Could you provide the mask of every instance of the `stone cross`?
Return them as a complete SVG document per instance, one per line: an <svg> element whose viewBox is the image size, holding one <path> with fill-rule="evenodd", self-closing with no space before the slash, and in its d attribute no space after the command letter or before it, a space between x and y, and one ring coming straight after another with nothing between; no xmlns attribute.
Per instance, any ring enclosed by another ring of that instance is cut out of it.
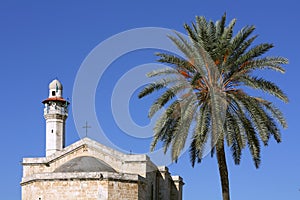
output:
<svg viewBox="0 0 300 200"><path fill-rule="evenodd" d="M91 128L91 126L88 126L88 123L87 120L85 126L81 127L85 129L85 137L87 137L88 132L88 128Z"/></svg>

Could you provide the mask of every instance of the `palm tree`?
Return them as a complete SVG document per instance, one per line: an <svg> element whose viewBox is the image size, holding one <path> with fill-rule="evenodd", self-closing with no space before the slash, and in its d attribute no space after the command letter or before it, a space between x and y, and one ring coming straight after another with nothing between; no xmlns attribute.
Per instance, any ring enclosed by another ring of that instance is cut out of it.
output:
<svg viewBox="0 0 300 200"><path fill-rule="evenodd" d="M139 99L158 90L163 90L162 94L152 105L149 110L150 119L159 110L166 107L154 126L154 136L151 146L152 152L160 140L165 151L171 150L173 160L176 162L188 139L191 139L189 144L190 159L193 166L196 162L200 163L206 146L210 144L212 157L216 152L222 189L223 200L230 200L228 172L225 151L226 142L232 153L234 163L238 165L241 159L242 150L247 146L250 150L256 169L260 164L260 144L267 145L271 136L279 143L281 139L279 123L283 128L287 128L287 124L280 110L274 106L272 102L260 97L252 96L245 91L247 87L253 88L270 94L287 103L289 99L276 84L255 75L253 71L268 69L284 73L283 64L288 64L288 59L281 57L262 57L266 52L273 48L273 44L265 43L253 45L256 35L252 36L255 26L246 26L234 35L233 30L237 19L233 19L226 27L226 13L216 23L207 20L203 17L196 17L196 21L190 26L185 23L184 27L188 34L188 39L175 31L176 36L168 36L183 54L183 57L167 53L158 53L159 62L167 64L171 67L155 70L147 74L148 77L157 77L158 80L146 86L139 94Z"/></svg>

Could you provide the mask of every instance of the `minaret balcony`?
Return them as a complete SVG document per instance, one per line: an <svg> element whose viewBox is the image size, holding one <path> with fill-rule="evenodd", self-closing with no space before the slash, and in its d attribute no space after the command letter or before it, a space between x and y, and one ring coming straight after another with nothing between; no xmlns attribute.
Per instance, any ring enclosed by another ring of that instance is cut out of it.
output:
<svg viewBox="0 0 300 200"><path fill-rule="evenodd" d="M53 114L66 115L67 117L68 113L68 109L64 107L54 106L46 106L44 109L44 115Z"/></svg>

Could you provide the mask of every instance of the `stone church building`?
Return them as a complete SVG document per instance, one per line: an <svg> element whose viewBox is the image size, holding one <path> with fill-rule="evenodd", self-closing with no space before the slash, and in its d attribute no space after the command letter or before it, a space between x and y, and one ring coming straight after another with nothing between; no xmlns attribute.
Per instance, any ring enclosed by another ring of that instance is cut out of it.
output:
<svg viewBox="0 0 300 200"><path fill-rule="evenodd" d="M37 158L24 158L22 162L23 170L23 175L21 183L22 191L22 200L182 200L182 193L183 181L180 176L171 176L166 166L159 167L154 164L147 155L134 155L122 153L101 144L87 137L65 147L65 123L68 116L68 108L69 102L62 97L63 88L61 84L58 80L53 80L49 86L49 97L42 102L45 106L44 111L44 117L46 121L46 156Z"/></svg>

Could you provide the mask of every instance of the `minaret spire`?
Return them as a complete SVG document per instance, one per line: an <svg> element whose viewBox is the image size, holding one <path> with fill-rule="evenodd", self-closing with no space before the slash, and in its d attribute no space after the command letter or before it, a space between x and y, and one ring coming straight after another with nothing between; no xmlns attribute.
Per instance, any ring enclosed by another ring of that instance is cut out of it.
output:
<svg viewBox="0 0 300 200"><path fill-rule="evenodd" d="M65 122L68 116L68 108L69 102L64 99L62 95L63 93L63 88L61 83L56 79L49 84L49 97L42 102L45 106L44 111L44 117L46 121L46 157L58 151L62 150L65 146Z"/></svg>

